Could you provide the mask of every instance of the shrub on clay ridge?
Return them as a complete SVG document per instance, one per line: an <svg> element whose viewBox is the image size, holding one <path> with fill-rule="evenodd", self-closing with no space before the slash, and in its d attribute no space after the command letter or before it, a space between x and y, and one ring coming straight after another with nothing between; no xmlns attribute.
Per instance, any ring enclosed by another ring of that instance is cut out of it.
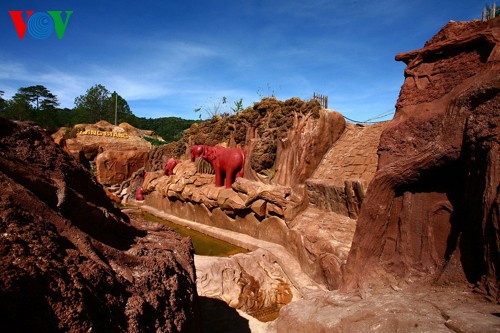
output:
<svg viewBox="0 0 500 333"><path fill-rule="evenodd" d="M252 128L257 131L260 139L249 156L252 168L261 173L272 168L276 158L277 147L276 140L285 139L293 126L295 117L303 117L312 112L312 118L319 118L320 105L316 100L304 101L298 98L292 98L285 101L281 101L274 98L265 98L246 109L226 117L216 115L207 121L193 124L190 128L185 131L182 137L175 145L176 149L169 149L169 153L178 158L185 153L187 143L194 144L216 145L222 143L229 143L231 136L234 138L235 142L241 146L247 145L247 129Z"/></svg>

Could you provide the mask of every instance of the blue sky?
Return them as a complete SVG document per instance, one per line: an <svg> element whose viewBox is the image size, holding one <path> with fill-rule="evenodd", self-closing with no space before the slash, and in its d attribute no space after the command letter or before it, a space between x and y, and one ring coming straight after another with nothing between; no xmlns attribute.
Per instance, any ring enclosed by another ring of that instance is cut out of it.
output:
<svg viewBox="0 0 500 333"><path fill-rule="evenodd" d="M130 1L58 0L3 0L0 5L0 90L6 91L4 98L10 98L20 87L41 84L58 96L62 107L73 107L75 98L95 84L103 84L109 91L117 91L129 104L137 116L152 118L174 116L190 119L199 118L194 108L211 105L224 95L231 102L242 98L245 107L271 94L282 100L294 97L310 99L314 91L329 96L329 107L353 119L366 120L393 110L403 79L404 64L393 60L396 53L418 49L449 21L480 19L485 2L474 0L381 0L377 1L269 0L219 0ZM73 10L63 39L59 40L55 33L46 39L37 40L28 33L20 41L8 10L33 10L40 13L49 10Z"/></svg>

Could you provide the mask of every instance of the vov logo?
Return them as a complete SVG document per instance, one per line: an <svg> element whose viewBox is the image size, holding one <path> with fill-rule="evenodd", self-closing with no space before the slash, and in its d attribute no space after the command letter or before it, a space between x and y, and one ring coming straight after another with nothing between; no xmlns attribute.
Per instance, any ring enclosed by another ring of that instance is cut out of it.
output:
<svg viewBox="0 0 500 333"><path fill-rule="evenodd" d="M63 22L62 11L35 12L32 10L26 10L27 17L27 21L23 21L23 11L14 11L8 11L11 17L20 40L23 39L27 31L34 39L48 39L53 33L55 31L59 40L63 38L71 16L74 11L65 11L65 19Z"/></svg>

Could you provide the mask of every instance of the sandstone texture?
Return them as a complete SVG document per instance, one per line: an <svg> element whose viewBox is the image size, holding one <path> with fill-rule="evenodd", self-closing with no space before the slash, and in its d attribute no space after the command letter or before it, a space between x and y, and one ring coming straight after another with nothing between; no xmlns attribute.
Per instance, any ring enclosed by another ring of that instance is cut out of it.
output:
<svg viewBox="0 0 500 333"><path fill-rule="evenodd" d="M319 118L315 119L310 112L306 117L295 115L293 125L289 130L286 138L277 141L277 157L275 163L276 174L273 178L273 183L281 185L294 187L299 186L303 186L304 182L308 179L317 167L325 154L329 150L331 146L344 132L346 124L342 114L328 110L322 109L319 112Z"/></svg>
<svg viewBox="0 0 500 333"><path fill-rule="evenodd" d="M113 205L102 188L85 168L62 150L44 131L27 124L0 119L0 332L199 332L199 326L192 242L162 226L135 220L131 221Z"/></svg>
<svg viewBox="0 0 500 333"><path fill-rule="evenodd" d="M283 246L255 238L239 232L230 231L208 225L179 218L152 207L142 205L141 209L162 218L183 226L254 251L243 256L238 255L227 258L217 257L195 256L195 264L197 271L197 286L201 301L203 328L210 332L248 332L248 328L253 332L274 332L272 328L273 322L267 322L277 317L280 308L290 300L295 301L308 295L320 292L325 290L304 273L297 259L288 252ZM230 323L224 323L227 319ZM217 310L216 314L211 314ZM212 326L207 327L207 323Z"/></svg>
<svg viewBox="0 0 500 333"><path fill-rule="evenodd" d="M152 145L143 137L148 137L159 138L151 131L140 130L126 123L115 126L105 121L101 121L95 124L83 124L75 125L73 129L69 129L63 128L53 135L54 140L63 146L67 152L94 172L98 181L102 184L109 185L118 185L129 178L136 171L146 165Z"/></svg>
<svg viewBox="0 0 500 333"><path fill-rule="evenodd" d="M237 254L228 258L196 256L195 260L197 272L197 288L199 296L221 299L234 308L239 309L263 321L274 320L278 315L280 309L291 301L293 297L293 286L272 254L263 250L257 250L248 254Z"/></svg>
<svg viewBox="0 0 500 333"><path fill-rule="evenodd" d="M173 176L166 176L161 172L148 172L140 186L148 193L155 192L164 198L174 201L179 201L196 205L201 205L210 210L218 207L227 215L231 216L252 214L256 220L261 221L272 216L284 217L284 211L291 193L291 188L275 185L268 185L238 177L230 189L214 186L214 174L201 174L197 172L195 163L188 161L176 165Z"/></svg>
<svg viewBox="0 0 500 333"><path fill-rule="evenodd" d="M338 293L334 292L311 295L305 299L290 303L281 310L279 318L273 323L273 329L266 332L287 333L297 333L308 332L312 333L329 332L378 332L382 333L391 332L433 332L452 333L457 332L492 333L500 331L500 319L498 315L499 306L485 302L477 294L461 289L443 287L415 286L405 290L394 288L370 295L359 295Z"/></svg>
<svg viewBox="0 0 500 333"><path fill-rule="evenodd" d="M397 102L395 118L382 133L379 148L379 167L369 187L358 218L358 224L344 274L343 290L370 289L407 280L424 280L440 284L473 284L476 290L495 302L499 302L500 243L499 220L500 147L499 143L500 101L500 18L485 22L450 22L420 50L397 54L396 59L406 63L405 80Z"/></svg>
<svg viewBox="0 0 500 333"><path fill-rule="evenodd" d="M387 122L370 125L361 125L347 124L346 129L340 140L336 141L332 147L325 155L322 162L306 182L307 196L311 204L320 209L337 213L357 219L362 202L366 194L366 190L377 169L378 158L377 150L381 133L386 128Z"/></svg>

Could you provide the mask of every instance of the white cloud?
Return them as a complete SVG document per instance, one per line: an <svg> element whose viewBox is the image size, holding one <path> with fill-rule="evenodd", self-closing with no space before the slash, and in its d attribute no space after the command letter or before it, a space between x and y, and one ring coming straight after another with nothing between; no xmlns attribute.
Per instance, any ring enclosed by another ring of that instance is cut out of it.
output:
<svg viewBox="0 0 500 333"><path fill-rule="evenodd" d="M46 86L52 92L57 95L62 107L71 107L75 97L74 92L82 89L82 86L77 78L54 69L49 69L45 71L36 72L28 68L23 64L10 61L4 61L0 60L0 80L2 81L3 89L6 93L5 97L10 98L16 93L19 88L39 84Z"/></svg>
<svg viewBox="0 0 500 333"><path fill-rule="evenodd" d="M75 98L85 93L87 89L96 84L102 84L111 91L116 91L128 101L160 99L167 96L176 94L181 90L188 88L192 89L187 72L199 62L212 57L217 56L217 52L209 47L199 44L184 42L164 42L155 44L138 50L147 50L147 55L143 52L131 52L129 56L120 57L119 63L104 59L99 64L93 63L83 64L78 67L72 67L71 71L63 71L52 67L30 68L27 64L0 58L0 81L2 85L0 89L6 92L4 97L9 98L21 87L38 84L44 85L58 97L62 107L73 107Z"/></svg>

